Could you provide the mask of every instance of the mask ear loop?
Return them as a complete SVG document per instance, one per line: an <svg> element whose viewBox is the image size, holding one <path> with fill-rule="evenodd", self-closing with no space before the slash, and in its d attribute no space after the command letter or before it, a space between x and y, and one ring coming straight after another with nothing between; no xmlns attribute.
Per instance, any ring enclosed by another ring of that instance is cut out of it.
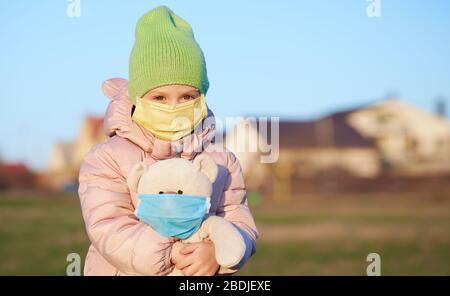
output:
<svg viewBox="0 0 450 296"><path fill-rule="evenodd" d="M207 197L205 202L206 204L206 210L205 215L208 215L209 213L209 212L211 205L211 201L210 203L211 198L209 197Z"/></svg>

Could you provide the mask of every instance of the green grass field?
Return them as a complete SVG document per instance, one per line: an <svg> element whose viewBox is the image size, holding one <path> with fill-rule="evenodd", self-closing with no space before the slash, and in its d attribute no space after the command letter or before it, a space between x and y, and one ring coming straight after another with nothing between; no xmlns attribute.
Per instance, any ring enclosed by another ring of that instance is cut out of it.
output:
<svg viewBox="0 0 450 296"><path fill-rule="evenodd" d="M450 275L450 197L445 194L439 195L350 195L328 196L300 196L289 204L277 204L264 202L252 208L260 233L256 253L238 275L365 275L367 265L366 258L367 254L374 252L381 255L381 269L383 275L426 275L431 274ZM47 197L29 194L11 194L1 193L0 198L0 275L65 275L67 254L75 252L80 254L83 259L88 247L88 241L84 228L77 196L67 195Z"/></svg>

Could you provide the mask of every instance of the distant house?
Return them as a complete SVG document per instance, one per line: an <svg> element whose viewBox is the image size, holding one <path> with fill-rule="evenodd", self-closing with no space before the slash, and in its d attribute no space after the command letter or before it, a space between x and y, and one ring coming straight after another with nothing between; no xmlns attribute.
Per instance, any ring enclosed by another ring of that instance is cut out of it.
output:
<svg viewBox="0 0 450 296"><path fill-rule="evenodd" d="M290 194L292 186L292 180L298 178L308 178L346 175L359 178L375 178L386 172L400 176L437 174L450 173L450 124L447 119L418 109L398 100L390 99L379 103L335 113L313 121L280 121L278 138L274 138L269 127L266 133L261 132L260 122L251 118L246 120L239 121L235 128L227 133L225 141L228 148L235 152L242 165L249 187L256 188L270 186L279 195ZM272 164L261 164L261 150L245 149L261 141L269 143L279 141L279 154L278 161Z"/></svg>
<svg viewBox="0 0 450 296"><path fill-rule="evenodd" d="M61 142L53 145L50 155L47 168L51 172L59 172L68 168L72 166L73 160L73 143L65 143Z"/></svg>
<svg viewBox="0 0 450 296"><path fill-rule="evenodd" d="M389 99L379 103L355 110L348 115L347 122L365 137L373 139L377 144L384 165L398 175L424 175L450 173L450 123L448 119L442 116L424 111L397 99Z"/></svg>
<svg viewBox="0 0 450 296"><path fill-rule="evenodd" d="M260 136L264 137L263 142L272 143L277 142L269 127L267 135L261 135L260 122L241 121L235 128L226 135L226 144L229 149L234 151L241 163L248 187L256 190L270 185L276 196L288 196L292 190L292 179L297 178L311 178L325 176L338 173L365 178L375 178L380 172L380 162L378 148L374 141L363 136L346 122L346 112L330 115L315 121L280 121L278 138L279 144L279 156L276 162L269 164L261 164L261 152L247 152L241 147L250 147L250 142L258 143Z"/></svg>
<svg viewBox="0 0 450 296"><path fill-rule="evenodd" d="M77 182L79 170L82 160L91 147L107 138L103 131L103 117L93 116L87 116L83 121L80 128L77 139L73 142L69 143L55 143L51 151L48 162L48 167L46 173L48 186L54 189L74 188L73 184Z"/></svg>
<svg viewBox="0 0 450 296"><path fill-rule="evenodd" d="M73 166L79 167L84 157L91 147L98 143L103 141L107 139L107 137L103 131L103 117L92 116L88 116L83 121L77 138L74 143L73 156Z"/></svg>
<svg viewBox="0 0 450 296"><path fill-rule="evenodd" d="M36 176L24 163L20 163L0 162L0 190L19 189L34 189L36 185Z"/></svg>

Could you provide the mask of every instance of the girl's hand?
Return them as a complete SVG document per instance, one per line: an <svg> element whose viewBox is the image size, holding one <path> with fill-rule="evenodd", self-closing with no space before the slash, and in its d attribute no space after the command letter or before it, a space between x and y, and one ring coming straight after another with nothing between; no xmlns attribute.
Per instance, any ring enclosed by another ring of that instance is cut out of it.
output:
<svg viewBox="0 0 450 296"><path fill-rule="evenodd" d="M184 244L180 250L181 258L177 261L175 266L182 271L183 275L188 276L210 276L215 275L219 268L220 267L216 260L215 253L214 243L211 241L203 241L203 242Z"/></svg>
<svg viewBox="0 0 450 296"><path fill-rule="evenodd" d="M184 244L180 241L176 241L173 245L172 247L171 254L171 262L176 265L178 262L184 255L181 254L180 251L186 244Z"/></svg>

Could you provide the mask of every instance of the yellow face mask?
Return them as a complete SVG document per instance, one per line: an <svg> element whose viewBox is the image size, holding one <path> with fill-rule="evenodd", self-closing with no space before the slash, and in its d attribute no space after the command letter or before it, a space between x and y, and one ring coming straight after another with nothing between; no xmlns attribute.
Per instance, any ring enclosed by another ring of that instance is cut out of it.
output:
<svg viewBox="0 0 450 296"><path fill-rule="evenodd" d="M136 105L135 110L132 116L133 120L148 130L158 138L169 141L175 141L191 133L201 122L207 115L207 108L203 94L201 96L193 100L179 104L175 106L170 106L147 99L139 98L136 101Z"/></svg>

